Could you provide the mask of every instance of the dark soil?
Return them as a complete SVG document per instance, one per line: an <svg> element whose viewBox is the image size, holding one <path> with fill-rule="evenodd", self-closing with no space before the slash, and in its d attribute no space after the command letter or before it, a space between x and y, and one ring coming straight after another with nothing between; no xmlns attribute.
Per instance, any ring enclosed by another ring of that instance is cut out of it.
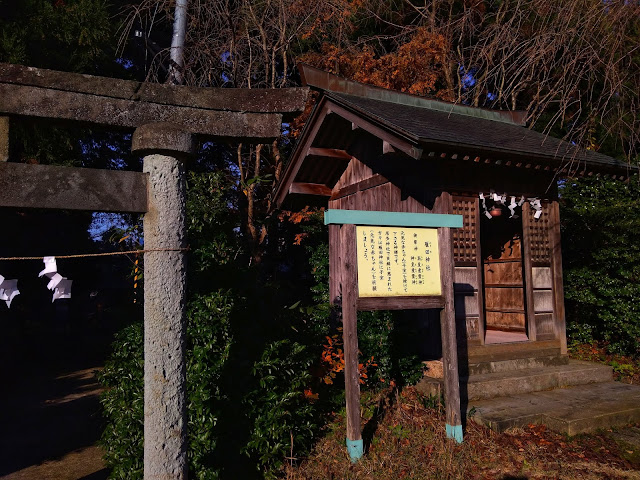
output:
<svg viewBox="0 0 640 480"><path fill-rule="evenodd" d="M91 322L60 322L58 318L26 321L12 316L10 311L0 304L0 375L3 387L0 396L0 479L16 479L96 480L108 478L101 451L97 444L102 428L99 398L100 388L95 374L104 364L113 335L113 329Z"/></svg>

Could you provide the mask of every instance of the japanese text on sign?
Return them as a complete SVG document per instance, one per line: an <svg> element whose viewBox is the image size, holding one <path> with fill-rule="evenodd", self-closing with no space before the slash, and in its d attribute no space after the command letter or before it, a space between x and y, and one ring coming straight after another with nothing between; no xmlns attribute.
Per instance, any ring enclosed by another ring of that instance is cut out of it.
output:
<svg viewBox="0 0 640 480"><path fill-rule="evenodd" d="M359 297L411 296L441 295L441 286L437 229L369 226L356 226L357 250L358 284Z"/></svg>

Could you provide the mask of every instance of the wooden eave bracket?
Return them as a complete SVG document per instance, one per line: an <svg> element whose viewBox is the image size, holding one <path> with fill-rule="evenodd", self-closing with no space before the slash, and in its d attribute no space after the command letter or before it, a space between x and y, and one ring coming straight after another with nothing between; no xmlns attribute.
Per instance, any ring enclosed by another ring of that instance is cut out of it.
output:
<svg viewBox="0 0 640 480"><path fill-rule="evenodd" d="M307 122L301 136L292 153L291 158L285 169L281 182L276 187L275 196L275 205L279 208L284 201L291 187L295 180L304 160L307 156L313 142L326 117L329 114L324 97L316 106L313 111L311 116Z"/></svg>
<svg viewBox="0 0 640 480"><path fill-rule="evenodd" d="M312 147L313 143L321 127L329 114L335 114L351 123L354 130L360 128L381 139L386 152L401 151L415 159L421 159L423 152L422 148L417 143L385 129L359 116L325 97L322 97L308 123L292 155L291 160L281 182L276 191L276 204L280 207L288 193L304 193L303 190L315 192L309 194L318 195L321 189L315 183L303 184L296 182L296 177L304 161L310 156L315 156L345 160L345 170L352 157L347 151L339 149ZM326 192L321 194L326 196Z"/></svg>
<svg viewBox="0 0 640 480"><path fill-rule="evenodd" d="M331 113L335 113L346 120L350 121L352 125L362 129L382 140L387 151L397 150L402 152L417 160L422 157L423 151L417 140L412 140L405 136L400 132L391 131L371 121L365 119L348 109L332 101L327 101L328 107Z"/></svg>
<svg viewBox="0 0 640 480"><path fill-rule="evenodd" d="M322 184L307 183L299 182L295 182L290 185L289 190L288 190L290 194L296 194L311 195L331 197L332 193L332 189L326 185Z"/></svg>
<svg viewBox="0 0 640 480"><path fill-rule="evenodd" d="M346 161L350 161L352 157L347 151L341 149L327 148L310 147L307 152L307 156L316 156L330 158L338 159L342 159Z"/></svg>

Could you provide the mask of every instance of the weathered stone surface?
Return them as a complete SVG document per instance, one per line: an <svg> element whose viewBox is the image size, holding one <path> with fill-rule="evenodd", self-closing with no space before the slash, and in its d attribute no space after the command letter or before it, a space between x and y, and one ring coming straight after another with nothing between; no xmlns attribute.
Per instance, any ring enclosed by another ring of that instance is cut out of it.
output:
<svg viewBox="0 0 640 480"><path fill-rule="evenodd" d="M612 367L594 363L572 360L568 361L566 355L548 358L536 357L517 359L480 365L469 365L470 375L460 376L461 389L466 393L466 400L473 401L510 395L521 394L578 385L606 382L612 379ZM440 380L429 377L425 377L417 387L428 393L438 390L437 384ZM487 371L490 373L474 373ZM465 368L460 369L465 373Z"/></svg>
<svg viewBox="0 0 640 480"><path fill-rule="evenodd" d="M182 480L187 478L186 431L186 372L184 355L185 325L186 256L184 251L156 251L144 253L145 282L144 293L144 334L145 350L144 375L145 392L144 419L144 479ZM145 249L180 249L186 247L185 208L186 193L184 163L174 157L152 154L144 158L143 171L149 174L149 207L144 219L144 231Z"/></svg>
<svg viewBox="0 0 640 480"><path fill-rule="evenodd" d="M8 162L0 162L0 207L59 209L142 213L147 210L147 175L141 172L121 171L41 165L32 165Z"/></svg>
<svg viewBox="0 0 640 480"><path fill-rule="evenodd" d="M158 122L144 125L136 129L132 138L132 151L143 154L148 152L159 153L166 152L172 156L181 155L188 155L194 153L194 142L192 134L185 131L179 126L169 122Z"/></svg>
<svg viewBox="0 0 640 480"><path fill-rule="evenodd" d="M557 355L552 355L510 359L508 360L492 361L476 363L470 363L468 367L468 373L472 375L494 373L528 369L535 369L554 366L568 365L569 359L567 355Z"/></svg>
<svg viewBox="0 0 640 480"><path fill-rule="evenodd" d="M632 385L609 381L605 382L510 396L469 402L469 407L474 412L472 420L498 431L517 426L523 427L531 423L546 424L550 429L570 435L589 432L602 428L623 425L640 421L640 386Z"/></svg>
<svg viewBox="0 0 640 480"><path fill-rule="evenodd" d="M566 356L545 359L540 357L497 362L490 366L497 369L493 374L474 374L460 378L462 396L461 400L471 414L467 417L499 432L515 426L523 427L532 423L542 423L554 430L571 435L640 421L640 387L612 381L611 367L594 363L575 361L566 362ZM416 387L426 395L440 396L442 392L442 379L425 376ZM543 368L540 362L547 362ZM535 364L534 368L526 367Z"/></svg>
<svg viewBox="0 0 640 480"><path fill-rule="evenodd" d="M506 371L484 374L471 375L466 379L468 400L498 397L507 394L527 393L560 387L608 381L612 379L612 368L603 365L586 362L570 361L567 365L550 366L510 371Z"/></svg>
<svg viewBox="0 0 640 480"><path fill-rule="evenodd" d="M9 154L9 118L0 116L0 162L4 162L8 160Z"/></svg>
<svg viewBox="0 0 640 480"><path fill-rule="evenodd" d="M280 136L282 115L275 113L247 113L213 110L120 99L37 87L0 83L0 113L45 118L70 120L123 128L135 128L149 123L170 122L179 125L186 131L197 134L256 141L266 141Z"/></svg>
<svg viewBox="0 0 640 480"><path fill-rule="evenodd" d="M0 83L30 86L134 101L155 103L165 105L183 106L201 109L261 113L292 113L296 114L304 109L309 93L309 88L263 89L190 87L132 81L63 72L3 63L0 63Z"/></svg>

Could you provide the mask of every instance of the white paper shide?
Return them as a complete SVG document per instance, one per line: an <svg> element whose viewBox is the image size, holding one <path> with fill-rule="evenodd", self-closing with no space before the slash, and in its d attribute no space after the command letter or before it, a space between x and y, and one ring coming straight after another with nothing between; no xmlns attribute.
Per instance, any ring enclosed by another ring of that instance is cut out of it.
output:
<svg viewBox="0 0 640 480"><path fill-rule="evenodd" d="M0 300L5 301L8 307L10 308L13 298L20 293L17 287L18 280L14 279L10 280L6 280L1 274L0 277Z"/></svg>
<svg viewBox="0 0 640 480"><path fill-rule="evenodd" d="M46 276L49 280L47 287L49 290L53 291L52 302L58 299L71 299L71 289L72 281L61 275L57 272L57 263L54 256L43 257L45 268L39 273L39 277Z"/></svg>

